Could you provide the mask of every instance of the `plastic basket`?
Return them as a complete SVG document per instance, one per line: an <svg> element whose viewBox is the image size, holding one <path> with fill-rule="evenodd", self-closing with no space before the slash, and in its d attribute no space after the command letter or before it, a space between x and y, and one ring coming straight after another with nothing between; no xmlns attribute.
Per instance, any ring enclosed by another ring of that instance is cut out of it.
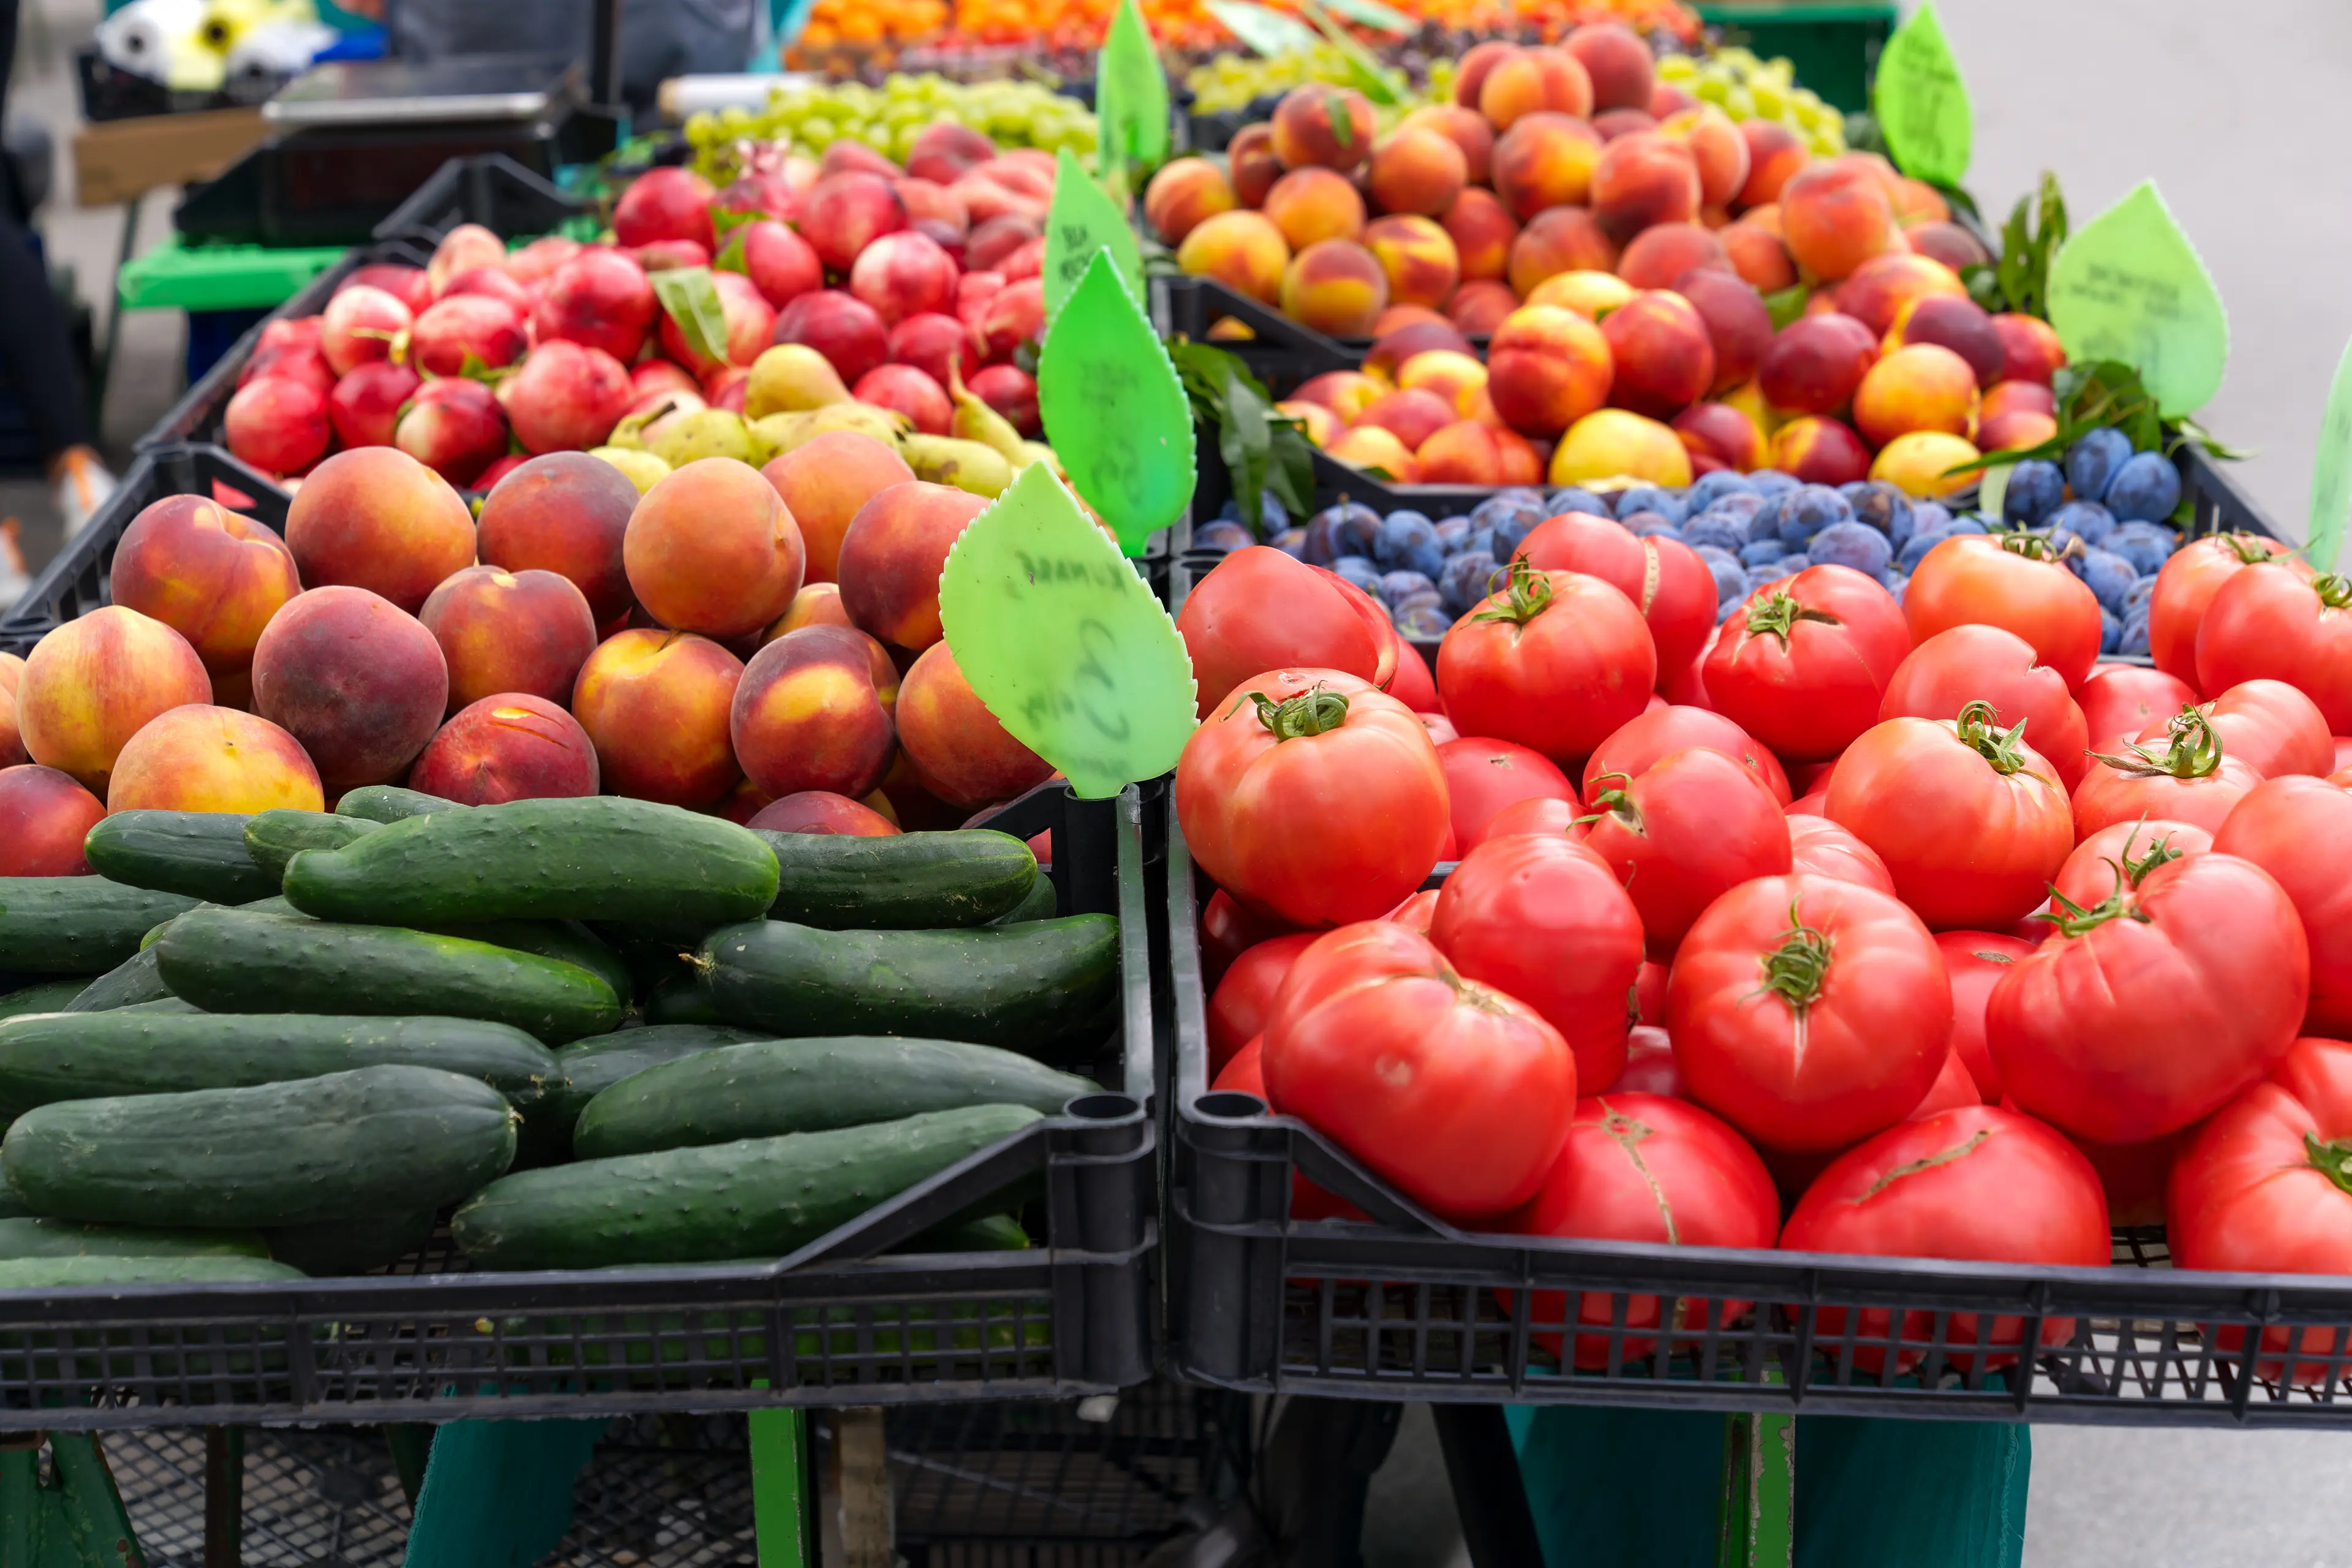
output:
<svg viewBox="0 0 2352 1568"><path fill-rule="evenodd" d="M448 231L464 223L478 223L508 238L545 234L567 220L591 211L591 205L562 190L554 183L502 153L451 158L373 230L378 241L402 240L422 243L428 252Z"/></svg>

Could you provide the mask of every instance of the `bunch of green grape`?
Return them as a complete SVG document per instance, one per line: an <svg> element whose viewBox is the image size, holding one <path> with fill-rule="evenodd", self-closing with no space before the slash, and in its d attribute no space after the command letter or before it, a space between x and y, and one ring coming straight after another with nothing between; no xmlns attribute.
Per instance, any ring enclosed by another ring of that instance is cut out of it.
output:
<svg viewBox="0 0 2352 1568"><path fill-rule="evenodd" d="M1816 156L1834 156L1846 151L1843 113L1809 89L1795 85L1793 63L1784 57L1764 61L1746 48L1727 46L1703 59L1688 55L1669 55L1657 61L1658 76L1705 101L1718 105L1735 121L1759 119L1778 121L1796 134Z"/></svg>
<svg viewBox="0 0 2352 1568"><path fill-rule="evenodd" d="M772 142L791 152L816 158L835 141L853 140L902 163L918 136L929 124L948 121L979 131L1004 148L1033 147L1053 152L1066 147L1081 159L1090 159L1097 147L1097 118L1081 103L1034 82L997 81L965 84L936 74L910 75L891 74L878 89L852 80L777 89L760 111L736 108L689 116L685 130L698 172L719 183L734 175L735 144L744 141Z"/></svg>
<svg viewBox="0 0 2352 1568"><path fill-rule="evenodd" d="M1184 81L1194 96L1193 112L1210 114L1243 109L1259 99L1313 83L1354 84L1354 75L1347 58L1328 43L1308 50L1268 58L1238 52L1221 53L1191 69ZM1424 102L1449 100L1455 63L1448 58L1430 62L1425 83L1404 93L1404 101L1395 107L1390 117L1396 118ZM1376 115L1389 107L1378 106Z"/></svg>

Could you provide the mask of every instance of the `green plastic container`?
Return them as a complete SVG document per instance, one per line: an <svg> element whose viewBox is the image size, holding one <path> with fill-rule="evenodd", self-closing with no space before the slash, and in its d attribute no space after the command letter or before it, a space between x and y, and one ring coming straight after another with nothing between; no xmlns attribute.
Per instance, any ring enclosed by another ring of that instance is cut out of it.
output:
<svg viewBox="0 0 2352 1568"><path fill-rule="evenodd" d="M1806 0L1718 0L1695 6L1705 22L1720 31L1723 43L1747 47L1761 58L1788 58L1793 64L1796 81L1849 114L1869 108L1869 89L1881 48L1897 24L1898 11L1894 4L1837 4Z"/></svg>
<svg viewBox="0 0 2352 1568"><path fill-rule="evenodd" d="M119 304L122 310L171 309L202 311L272 308L286 301L346 254L343 247L273 247L247 245L186 245L174 234L160 245L121 267L117 280Z"/></svg>

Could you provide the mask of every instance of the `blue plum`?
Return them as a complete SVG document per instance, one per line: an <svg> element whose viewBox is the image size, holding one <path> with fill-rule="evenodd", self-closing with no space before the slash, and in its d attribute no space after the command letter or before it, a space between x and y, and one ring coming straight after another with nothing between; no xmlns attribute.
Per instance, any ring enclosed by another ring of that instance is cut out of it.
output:
<svg viewBox="0 0 2352 1568"><path fill-rule="evenodd" d="M2002 520L2014 526L2032 527L2038 525L2063 502L2065 480L2057 464L2041 458L2017 463L2011 472L2002 499Z"/></svg>
<svg viewBox="0 0 2352 1568"><path fill-rule="evenodd" d="M1888 567L1894 552L1885 534L1861 521L1831 524L1813 538L1807 552L1815 563L1844 565L1875 578Z"/></svg>
<svg viewBox="0 0 2352 1568"><path fill-rule="evenodd" d="M2161 521L2169 517L2179 502L2181 492L2179 474L2171 462L2157 452L2143 452L2129 458L2117 468L2103 499L2107 508L2119 521Z"/></svg>
<svg viewBox="0 0 2352 1568"><path fill-rule="evenodd" d="M2094 430L2074 443L2064 457L2065 478L2077 499L2095 501L2104 497L2115 474L2133 454L2132 443L2121 431L2110 427Z"/></svg>

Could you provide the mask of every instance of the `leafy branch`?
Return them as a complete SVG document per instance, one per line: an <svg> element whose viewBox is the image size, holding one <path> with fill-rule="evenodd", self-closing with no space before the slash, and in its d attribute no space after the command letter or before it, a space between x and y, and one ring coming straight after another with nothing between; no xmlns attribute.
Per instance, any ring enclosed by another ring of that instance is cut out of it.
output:
<svg viewBox="0 0 2352 1568"><path fill-rule="evenodd" d="M2099 428L2116 428L2124 434L2137 451L2156 451L2170 456L2187 445L2195 445L2215 458L2237 460L2245 455L2221 443L2191 420L2163 418L2156 397L2146 389L2136 368L2110 360L2063 365L2053 376L2053 392L2059 429L2047 440L2030 447L1990 451L1946 471L1957 475L2031 460L2063 461L2065 453L2084 436Z"/></svg>
<svg viewBox="0 0 2352 1568"><path fill-rule="evenodd" d="M2050 264L2069 236L2070 226L2063 195L2054 173L2044 171L2037 196L2020 198L2002 228L2000 258L1994 264L1967 267L1962 275L1973 300L1990 312L2011 311L2047 320L2047 287Z"/></svg>
<svg viewBox="0 0 2352 1568"><path fill-rule="evenodd" d="M1236 355L1209 344L1179 338L1166 345L1192 401L1195 422L1215 428L1219 452L1227 466L1244 524L1255 535L1260 531L1264 494L1270 491L1293 517L1303 516L1311 509L1313 491L1312 450L1301 422L1280 415L1274 409L1272 396Z"/></svg>

